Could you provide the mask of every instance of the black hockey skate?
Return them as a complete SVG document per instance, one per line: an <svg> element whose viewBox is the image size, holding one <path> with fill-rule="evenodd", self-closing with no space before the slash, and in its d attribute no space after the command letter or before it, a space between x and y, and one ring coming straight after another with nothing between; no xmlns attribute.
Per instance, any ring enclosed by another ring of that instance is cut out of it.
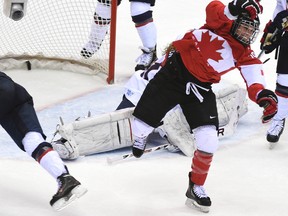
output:
<svg viewBox="0 0 288 216"><path fill-rule="evenodd" d="M139 138L140 137L135 137L134 140L132 148L132 152L133 154L136 158L140 158L143 154L145 150L147 142L147 137Z"/></svg>
<svg viewBox="0 0 288 216"><path fill-rule="evenodd" d="M57 192L53 197L50 202L50 204L53 208L54 210L59 211L66 207L71 203L77 198L79 198L84 195L87 191L87 189L82 186L79 181L78 181L72 176L68 173L64 173L66 174L63 174L57 178L58 181L60 186Z"/></svg>
<svg viewBox="0 0 288 216"><path fill-rule="evenodd" d="M210 209L211 204L211 200L210 199L207 195L203 186L195 185L190 179L191 173L189 173L189 184L186 194L187 199L185 204L189 207L193 208L202 212L208 213Z"/></svg>
<svg viewBox="0 0 288 216"><path fill-rule="evenodd" d="M135 71L141 70L145 70L149 68L153 62L157 60L156 46L153 48L140 47L143 53L137 58L137 64L135 68Z"/></svg>

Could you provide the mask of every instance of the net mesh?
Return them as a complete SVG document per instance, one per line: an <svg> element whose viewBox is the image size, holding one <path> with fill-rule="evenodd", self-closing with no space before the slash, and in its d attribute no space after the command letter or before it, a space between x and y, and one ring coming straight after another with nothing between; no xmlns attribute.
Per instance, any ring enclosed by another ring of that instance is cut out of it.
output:
<svg viewBox="0 0 288 216"><path fill-rule="evenodd" d="M4 15L3 10L3 4L4 0L0 0L0 12L1 31L0 38L1 42L0 51L0 70L16 68L22 68L27 66L27 61L30 61L32 67L42 68L41 67L52 69L56 67L67 67L68 63L70 70L75 65L74 71L86 72L95 74L100 72L103 73L109 73L108 62L109 57L110 31L108 27L106 36L100 48L91 58L85 59L80 54L83 47L88 41L92 23L94 22L94 16L97 0L59 0L55 1L43 0L28 0L28 2L25 16L20 21L15 21Z"/></svg>

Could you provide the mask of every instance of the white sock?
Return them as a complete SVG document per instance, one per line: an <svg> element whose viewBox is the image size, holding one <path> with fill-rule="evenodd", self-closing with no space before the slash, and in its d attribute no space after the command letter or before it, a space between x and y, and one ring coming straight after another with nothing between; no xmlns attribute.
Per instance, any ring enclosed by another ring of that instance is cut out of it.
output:
<svg viewBox="0 0 288 216"><path fill-rule="evenodd" d="M54 150L47 153L42 157L40 161L40 165L51 175L56 179L61 175L64 173L67 173L67 171L65 168L65 166L62 160L56 151L55 152Z"/></svg>

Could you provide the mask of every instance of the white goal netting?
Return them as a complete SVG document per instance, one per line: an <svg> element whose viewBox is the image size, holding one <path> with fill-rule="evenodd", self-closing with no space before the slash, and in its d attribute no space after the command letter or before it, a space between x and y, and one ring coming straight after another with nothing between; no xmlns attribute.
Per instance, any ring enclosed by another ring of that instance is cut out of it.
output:
<svg viewBox="0 0 288 216"><path fill-rule="evenodd" d="M35 68L62 69L86 73L98 74L99 72L109 74L110 29L109 27L99 50L91 58L85 58L79 54L89 38L91 26L94 21L94 14L98 0L28 0L26 12L25 16L20 21L15 21L8 17L3 12L3 4L5 0L0 0L0 15L1 29L0 40L1 44L0 49L0 70L19 68L27 68L28 65Z"/></svg>

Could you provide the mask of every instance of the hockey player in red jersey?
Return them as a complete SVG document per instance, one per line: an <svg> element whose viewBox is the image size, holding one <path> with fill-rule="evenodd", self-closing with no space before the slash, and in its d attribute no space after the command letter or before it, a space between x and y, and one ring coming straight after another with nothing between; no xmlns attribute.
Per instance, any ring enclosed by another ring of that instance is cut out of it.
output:
<svg viewBox="0 0 288 216"><path fill-rule="evenodd" d="M24 87L16 83L4 73L0 71L0 124L10 136L21 150L25 151L30 156L36 160L49 174L57 180L58 184L58 192L51 198L50 205L57 211L62 209L72 202L75 198L79 198L86 193L87 189L82 186L74 177L70 175L67 168L56 151L54 151L51 144L45 141L45 137L35 112L33 105L33 99Z"/></svg>
<svg viewBox="0 0 288 216"><path fill-rule="evenodd" d="M206 180L213 156L218 146L217 130L218 126L218 117L215 96L211 88L212 83L219 83L222 75L235 69L239 70L247 86L249 98L264 109L262 119L263 124L267 122L277 113L277 98L273 91L266 89L262 68L262 63L255 55L249 46L255 40L259 30L259 21L258 14L262 12L262 7L258 0L234 0L226 6L220 1L214 0L209 3L206 8L206 23L199 29L191 30L178 40L172 42L166 51L166 58L161 69L148 84L133 113L135 118L132 125L134 140L132 150L135 157L141 157L145 149L147 137L159 124L166 113L176 105L180 105L184 115L194 135L197 148L192 159L191 172L189 172L189 184L186 194L187 199L186 204L207 213L211 205L211 201L203 186Z"/></svg>

